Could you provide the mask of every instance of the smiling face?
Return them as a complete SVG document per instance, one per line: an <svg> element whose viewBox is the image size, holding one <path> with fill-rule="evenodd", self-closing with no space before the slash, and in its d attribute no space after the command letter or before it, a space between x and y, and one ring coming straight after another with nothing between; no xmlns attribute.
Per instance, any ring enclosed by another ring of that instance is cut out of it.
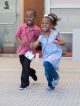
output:
<svg viewBox="0 0 80 106"><path fill-rule="evenodd" d="M35 15L33 11L30 10L26 12L26 17L25 17L27 25L29 26L33 26L34 24L35 19Z"/></svg>
<svg viewBox="0 0 80 106"><path fill-rule="evenodd" d="M41 29L43 32L47 32L50 31L52 25L50 19L48 17L44 17L42 20L41 25Z"/></svg>

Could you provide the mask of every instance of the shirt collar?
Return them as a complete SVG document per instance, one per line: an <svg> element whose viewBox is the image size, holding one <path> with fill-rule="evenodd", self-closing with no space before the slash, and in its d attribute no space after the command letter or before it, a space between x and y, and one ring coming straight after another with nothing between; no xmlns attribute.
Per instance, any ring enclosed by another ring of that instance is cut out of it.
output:
<svg viewBox="0 0 80 106"><path fill-rule="evenodd" d="M35 30L35 24L31 29L31 30ZM26 22L25 24L25 28L29 28L29 26L27 26Z"/></svg>

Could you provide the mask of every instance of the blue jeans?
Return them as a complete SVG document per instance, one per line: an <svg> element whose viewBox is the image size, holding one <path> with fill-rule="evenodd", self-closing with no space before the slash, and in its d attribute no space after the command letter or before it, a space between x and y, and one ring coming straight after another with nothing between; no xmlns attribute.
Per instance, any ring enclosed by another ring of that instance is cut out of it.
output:
<svg viewBox="0 0 80 106"><path fill-rule="evenodd" d="M52 83L50 83L54 80L52 79L56 80L60 77L59 76L55 69L51 63L47 61L46 60L43 64L43 65L45 69L45 75L47 79L48 83L48 86L51 87L52 87Z"/></svg>

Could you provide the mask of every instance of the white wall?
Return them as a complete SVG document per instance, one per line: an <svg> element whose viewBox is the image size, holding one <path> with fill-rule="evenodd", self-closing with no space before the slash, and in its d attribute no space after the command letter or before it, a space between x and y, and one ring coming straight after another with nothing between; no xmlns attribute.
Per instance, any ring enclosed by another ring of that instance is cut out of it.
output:
<svg viewBox="0 0 80 106"><path fill-rule="evenodd" d="M71 6L80 4L80 0L50 0L50 5L64 5L62 4L67 5L71 5Z"/></svg>
<svg viewBox="0 0 80 106"><path fill-rule="evenodd" d="M62 32L73 32L73 29L77 29L78 28L79 30L80 26L80 20L79 22L80 18L80 0L45 0L45 12L46 14L51 12L56 13L61 19L61 23L60 21L58 25Z"/></svg>
<svg viewBox="0 0 80 106"><path fill-rule="evenodd" d="M44 7L44 13L46 14L50 13L50 0L45 0Z"/></svg>
<svg viewBox="0 0 80 106"><path fill-rule="evenodd" d="M0 24L0 51L4 51L3 50L5 47L4 48L5 44L9 43L9 46L13 44L13 49L16 49L17 47L17 43L15 37L15 36L16 29L20 23L20 13L19 15L20 7L20 3L19 5L20 1L21 0L17 0L16 6L17 4L16 17L16 22L12 24ZM6 21L6 16L4 17L5 19ZM10 18L11 18L11 17L10 16Z"/></svg>
<svg viewBox="0 0 80 106"><path fill-rule="evenodd" d="M77 28L75 29L80 28L80 20L79 22L80 18L80 9L70 8L52 8L51 11L52 12L56 13L61 19L61 20L58 24L58 26L61 30L63 32L72 32L73 30L73 29Z"/></svg>
<svg viewBox="0 0 80 106"><path fill-rule="evenodd" d="M74 29L73 32L73 51L72 55L74 60L80 60L80 29Z"/></svg>

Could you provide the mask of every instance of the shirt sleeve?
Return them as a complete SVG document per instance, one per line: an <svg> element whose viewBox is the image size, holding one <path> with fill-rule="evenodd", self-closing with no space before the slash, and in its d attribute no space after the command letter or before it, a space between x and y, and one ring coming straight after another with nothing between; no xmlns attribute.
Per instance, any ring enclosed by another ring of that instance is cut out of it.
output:
<svg viewBox="0 0 80 106"><path fill-rule="evenodd" d="M61 32L60 34L60 29L57 29L57 33L56 37L57 37L61 39L62 39Z"/></svg>
<svg viewBox="0 0 80 106"><path fill-rule="evenodd" d="M40 34L41 36L41 30L38 26L35 31L35 40L37 40L39 36Z"/></svg>
<svg viewBox="0 0 80 106"><path fill-rule="evenodd" d="M58 36L60 36L60 29L58 28L56 28L55 33L56 38Z"/></svg>
<svg viewBox="0 0 80 106"><path fill-rule="evenodd" d="M57 32L61 33L60 32L60 28L56 28Z"/></svg>
<svg viewBox="0 0 80 106"><path fill-rule="evenodd" d="M19 26L16 31L16 37L20 36L21 34L21 26Z"/></svg>
<svg viewBox="0 0 80 106"><path fill-rule="evenodd" d="M39 41L42 42L42 36L41 34L38 38Z"/></svg>

